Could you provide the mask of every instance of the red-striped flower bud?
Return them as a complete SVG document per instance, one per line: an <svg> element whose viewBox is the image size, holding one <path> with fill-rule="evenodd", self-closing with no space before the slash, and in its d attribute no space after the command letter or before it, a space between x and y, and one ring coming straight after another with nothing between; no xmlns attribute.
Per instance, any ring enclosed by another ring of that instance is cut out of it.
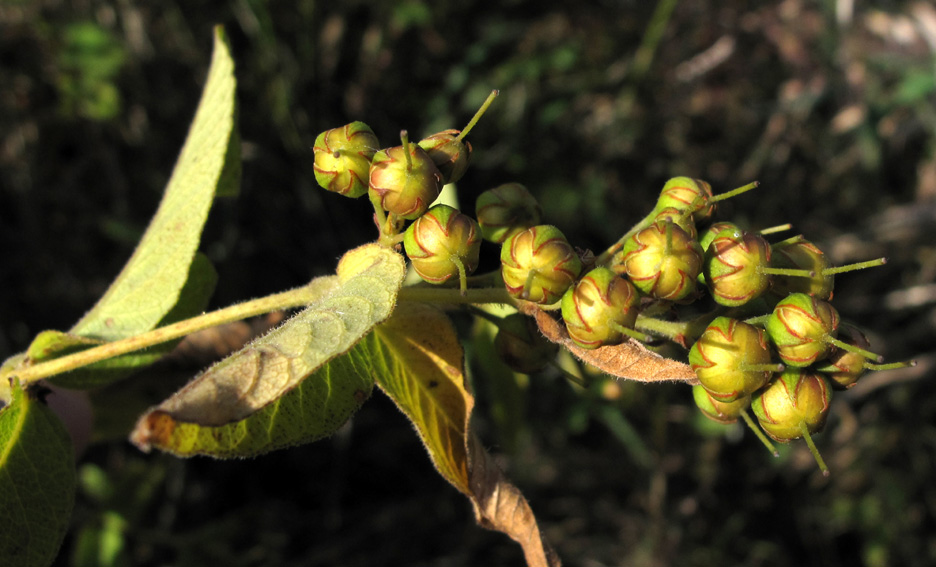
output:
<svg viewBox="0 0 936 567"><path fill-rule="evenodd" d="M481 193L477 199L475 212L482 231L482 237L486 240L496 243L502 243L515 234L541 223L542 212L539 203L526 187L518 183L507 183Z"/></svg>
<svg viewBox="0 0 936 567"><path fill-rule="evenodd" d="M747 323L726 317L717 317L708 326L697 341L692 345L689 354L689 362L698 377L701 384L714 399L723 402L731 402L750 395L765 384L781 366L771 362L771 352L763 330Z"/></svg>
<svg viewBox="0 0 936 567"><path fill-rule="evenodd" d="M651 222L657 223L669 221L680 227L693 239L698 239L698 232L695 223L691 214L677 209L673 207L666 207L654 209L655 214Z"/></svg>
<svg viewBox="0 0 936 567"><path fill-rule="evenodd" d="M443 184L454 183L461 179L468 167L472 150L471 144L458 138L460 130L451 129L433 134L419 141L418 145L426 151L441 173Z"/></svg>
<svg viewBox="0 0 936 567"><path fill-rule="evenodd" d="M711 241L705 253L703 271L708 288L717 303L727 306L740 306L757 297L766 291L770 282L769 277L764 271L770 260L770 246L764 238L756 234L733 228L728 228L718 233Z"/></svg>
<svg viewBox="0 0 936 567"><path fill-rule="evenodd" d="M627 280L605 267L599 267L590 271L563 295L561 304L562 316L570 337L574 343L584 348L593 349L605 344L614 344L620 342L626 329L633 329L636 320L639 297L635 287Z"/></svg>
<svg viewBox="0 0 936 567"><path fill-rule="evenodd" d="M701 272L702 252L697 242L688 233L671 222L658 222L640 231L626 241L620 254L619 259L612 268L619 273L626 273L637 288L644 293L656 298L675 301L683 299L695 291L698 276Z"/></svg>
<svg viewBox="0 0 936 567"><path fill-rule="evenodd" d="M368 189L368 175L372 159L379 145L374 133L365 123L356 121L342 127L327 130L318 135L313 146L314 162L313 167L316 180L324 189L354 198L362 196Z"/></svg>
<svg viewBox="0 0 936 567"><path fill-rule="evenodd" d="M751 396L746 396L731 402L722 402L715 398L701 385L697 385L692 388L694 401L702 413L710 419L719 423L726 424L735 423L742 413L751 403Z"/></svg>
<svg viewBox="0 0 936 567"><path fill-rule="evenodd" d="M723 231L730 229L739 231L741 230L736 224L725 221L720 221L710 225L707 229L700 234L698 239L700 245L704 252L708 250L708 248L717 235Z"/></svg>
<svg viewBox="0 0 936 567"><path fill-rule="evenodd" d="M711 185L704 181L687 177L677 177L666 181L654 210L661 210L667 208L673 208L682 212L688 212L695 222L701 222L710 218L714 212L715 206Z"/></svg>
<svg viewBox="0 0 936 567"><path fill-rule="evenodd" d="M830 350L839 325L839 316L837 310L827 302L802 293L795 293L788 296L777 304L767 320L766 327L768 335L775 346L782 361L789 366L804 367L824 358Z"/></svg>
<svg viewBox="0 0 936 567"><path fill-rule="evenodd" d="M416 144L411 144L406 141L404 132L404 145L381 150L375 153L371 165L369 177L369 191L371 199L384 210L397 215L401 218L411 220L420 217L438 196L441 190L441 173L426 152Z"/></svg>
<svg viewBox="0 0 936 567"><path fill-rule="evenodd" d="M538 225L518 233L504 242L501 252L502 276L508 293L516 298L540 304L549 304L557 302L578 277L582 269L582 264L579 256L559 229L550 225Z"/></svg>
<svg viewBox="0 0 936 567"><path fill-rule="evenodd" d="M768 435L779 442L785 442L802 437L807 433L815 433L821 431L825 423L829 410L832 392L829 383L819 374L791 368L776 376L765 388L753 395L752 408L761 426Z"/></svg>
<svg viewBox="0 0 936 567"><path fill-rule="evenodd" d="M470 217L447 205L441 204L433 207L409 226L404 235L404 247L414 269L421 278L429 283L440 284L463 273L467 275L473 272L478 265L481 242L477 223Z"/></svg>
<svg viewBox="0 0 936 567"><path fill-rule="evenodd" d="M772 275L771 291L776 295L783 297L793 293L803 293L825 301L831 299L834 286L834 277L829 271L830 263L822 251L814 244L801 238L774 245L771 263L771 267L781 269L799 269L814 273L813 277L804 277L780 275Z"/></svg>
<svg viewBox="0 0 936 567"><path fill-rule="evenodd" d="M825 364L816 368L817 371L823 373L830 381L834 387L845 389L852 387L865 372L868 368L868 361L866 357L858 353L835 347L830 354ZM839 337L845 343L864 349L868 349L870 344L866 336L858 329L850 325L846 325L840 330Z"/></svg>

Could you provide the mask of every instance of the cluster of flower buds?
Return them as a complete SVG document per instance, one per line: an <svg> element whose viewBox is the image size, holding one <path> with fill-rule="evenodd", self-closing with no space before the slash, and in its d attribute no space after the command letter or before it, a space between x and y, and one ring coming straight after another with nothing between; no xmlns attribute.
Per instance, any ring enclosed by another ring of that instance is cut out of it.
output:
<svg viewBox="0 0 936 567"><path fill-rule="evenodd" d="M496 90L464 130L445 130L411 144L404 130L399 146L379 150L373 130L358 121L320 134L314 146L316 179L324 188L353 198L369 194L383 243L392 247L402 243L416 273L429 284L457 283L465 296L470 275L478 265L482 239L501 246L499 275L507 294L517 302L558 310L572 343L587 350L632 340L669 339L689 348L688 359L701 384L693 388L694 400L704 415L723 424L743 419L769 448L774 448L765 435L782 443L804 436L824 472L828 472L809 436L821 430L828 414L833 389L852 387L864 371L898 367L909 363L882 365L860 330L840 323L839 314L831 303L835 273L883 264L884 258L835 268L816 245L799 236L771 244L766 237L789 226L753 232L729 222L713 222L718 202L757 187L757 182L717 195L708 182L680 176L666 182L651 213L599 256L574 247L557 227L543 223L541 207L527 188L517 182L504 184L482 192L474 204L477 220L445 204L432 205L444 184L458 181L466 172L472 148L463 138L496 94ZM540 369L555 353L555 346L545 341L529 318L518 314L501 320L496 351L517 370L528 373ZM709 303L711 311L682 322L654 318L694 302ZM747 412L750 407L760 427Z"/></svg>
<svg viewBox="0 0 936 567"><path fill-rule="evenodd" d="M472 147L464 138L497 95L494 90L464 130L446 130L430 135L415 143L410 143L408 131L400 132L401 145L380 149L376 135L365 123L357 122L325 131L318 136L313 149L315 178L321 187L354 199L367 193L375 210L375 221L381 234L381 242L391 245L403 244L414 270L425 281L434 285L456 280L464 294L467 287L467 278L478 266L482 229L473 218L446 204L433 205L445 184L457 182L468 168ZM404 230L406 221L414 221Z"/></svg>
<svg viewBox="0 0 936 567"><path fill-rule="evenodd" d="M900 367L908 363L880 365L879 356L869 351L866 337L850 326L843 340L838 339L839 314L831 304L834 274L882 264L882 259L833 268L816 245L799 236L771 244L765 236L790 228L785 226L754 233L727 222L712 222L717 202L756 187L756 182L716 196L707 182L680 176L666 182L652 213L598 258L576 250L555 226L539 225L539 209L530 195L519 185L502 186L479 200L479 216L485 210L490 218L478 218L489 239L502 243L502 278L509 293L518 300L536 303L547 309L558 301L569 338L581 348L592 349L634 338L645 341L643 330L691 346L688 359L700 382L692 394L702 413L720 423L732 423L742 417L769 448L774 448L761 429L772 439L782 443L805 436L823 471L827 470L809 436L823 429L833 389L851 387L865 370ZM651 314L697 301L712 301L711 316L698 316L681 326L657 321ZM751 408L760 428L746 411Z"/></svg>

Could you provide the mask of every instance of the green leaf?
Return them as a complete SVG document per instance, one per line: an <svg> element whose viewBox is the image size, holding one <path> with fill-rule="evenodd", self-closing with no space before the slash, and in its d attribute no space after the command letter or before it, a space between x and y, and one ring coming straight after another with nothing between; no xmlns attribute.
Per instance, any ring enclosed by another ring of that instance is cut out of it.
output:
<svg viewBox="0 0 936 567"><path fill-rule="evenodd" d="M5 565L15 565L19 567L40 567L52 564L68 528L74 502L75 484L74 457L70 439L61 422L46 405L33 398L16 384L13 388L11 403L0 410L0 560Z"/></svg>
<svg viewBox="0 0 936 567"><path fill-rule="evenodd" d="M158 409L150 410L138 423L131 440L146 452L153 447L181 456L206 455L221 458L250 457L277 449L312 442L331 435L347 421L372 394L374 369L366 354L371 348L367 343L373 341L370 334L349 352L330 361L281 397L246 418L220 426L211 426L175 420L169 412Z"/></svg>
<svg viewBox="0 0 936 567"><path fill-rule="evenodd" d="M240 179L240 141L237 129L234 66L223 30L219 25L215 30L214 51L207 79L195 117L158 209L132 256L97 304L67 333L59 333L53 348L49 348L49 336L41 337L31 350L42 352L46 360L89 347L79 337L107 342L134 336L189 317L202 311L214 289L216 275L207 258L197 252L203 228L215 197L236 194ZM174 346L170 343L142 352L121 356L53 378L52 382L71 388L91 388L114 381L154 362ZM3 364L4 373L23 363L31 363L39 360L17 356ZM0 383L0 400L9 399L8 390Z"/></svg>
<svg viewBox="0 0 936 567"><path fill-rule="evenodd" d="M351 355L342 357L393 311L405 271L405 263L399 254L374 244L368 244L347 253L339 263L337 275L318 279L319 285L331 287L323 297L270 333L253 341L241 350L211 367L181 390L142 417L130 439L144 450L154 447L182 455L246 456L331 435L367 399L373 384L373 371L364 346Z"/></svg>
<svg viewBox="0 0 936 567"><path fill-rule="evenodd" d="M215 28L214 52L205 87L193 122L158 210L133 255L102 298L71 330L73 334L110 341L132 336L155 328L176 306L186 282L209 210L216 194L230 194L237 185L240 170L239 139L236 132L236 111L234 66L222 27Z"/></svg>
<svg viewBox="0 0 936 567"><path fill-rule="evenodd" d="M155 362L177 345L180 340L174 340L151 347L146 350L125 354L49 378L50 383L73 389L87 389L99 387L123 378ZM174 306L156 326L161 327L189 317L204 310L216 285L217 274L207 257L197 252L189 268L189 274ZM58 331L45 331L35 338L27 353L32 364L95 346L104 342ZM45 358L33 357L33 351L42 348ZM49 343L53 336L58 338L50 345ZM49 346L59 349L52 351Z"/></svg>

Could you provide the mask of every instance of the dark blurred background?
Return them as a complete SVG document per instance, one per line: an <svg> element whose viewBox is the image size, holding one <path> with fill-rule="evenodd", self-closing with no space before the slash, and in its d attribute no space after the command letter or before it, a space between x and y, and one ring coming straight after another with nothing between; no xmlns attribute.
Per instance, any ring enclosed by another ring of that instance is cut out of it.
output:
<svg viewBox="0 0 936 567"><path fill-rule="evenodd" d="M825 480L800 441L774 460L748 431L709 424L697 415L686 387L601 383L582 393L549 373L516 383L509 404L479 371L473 377L480 400L475 425L531 503L543 530L568 565L809 565L926 566L936 564L936 394L932 389L936 304L936 8L929 2L683 0L578 2L403 0L373 2L1 0L0 19L0 359L21 350L43 328L67 329L92 305L129 256L156 205L192 118L210 58L213 24L226 26L237 64L244 166L241 196L217 203L202 244L220 274L215 307L293 287L332 269L344 250L374 237L367 200L352 201L316 188L310 150L318 132L356 119L369 123L385 146L396 145L402 127L417 136L464 125L492 88L502 94L470 135L474 163L458 186L461 203L469 213L479 192L509 180L525 183L543 204L547 221L560 227L576 245L601 251L648 211L666 179L680 174L707 179L719 193L758 179L763 187L724 204L718 216L755 229L788 222L822 247L837 265L887 255L887 266L838 276L834 301L844 318L862 325L886 360L918 359L917 368L873 374L836 399L826 431L816 439L833 473ZM93 445L80 464L81 487L75 520L58 565L85 565L518 565L520 549L504 536L475 527L467 501L439 478L405 418L377 394L336 438L248 461L224 462L141 454L120 439ZM105 412L129 393L95 398Z"/></svg>

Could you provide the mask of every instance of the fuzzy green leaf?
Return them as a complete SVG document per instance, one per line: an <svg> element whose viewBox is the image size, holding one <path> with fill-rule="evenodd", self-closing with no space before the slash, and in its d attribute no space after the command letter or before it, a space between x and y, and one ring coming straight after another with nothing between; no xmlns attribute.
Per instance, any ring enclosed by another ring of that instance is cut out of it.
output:
<svg viewBox="0 0 936 567"><path fill-rule="evenodd" d="M405 265L401 255L374 244L369 244L348 252L338 265L337 275L319 279L332 287L323 297L270 333L250 343L241 350L210 368L177 393L142 417L130 439L146 451L152 446L179 454L208 454L216 456L245 456L330 435L367 399L373 384L371 362L363 355L340 356L349 351L393 311L405 271Z"/></svg>
<svg viewBox="0 0 936 567"><path fill-rule="evenodd" d="M0 564L21 567L43 567L52 563L67 531L74 502L75 482L74 457L70 439L62 423L45 404L33 398L17 385L13 386L11 403L0 410Z"/></svg>
<svg viewBox="0 0 936 567"><path fill-rule="evenodd" d="M234 66L222 27L215 30L214 52L205 87L193 122L159 207L141 241L128 262L99 302L70 330L73 334L110 341L120 339L153 329L174 309L185 286L207 216L215 196L234 192L239 180L240 163L239 140L236 130L236 114Z"/></svg>
<svg viewBox="0 0 936 567"><path fill-rule="evenodd" d="M134 352L104 360L100 362L51 377L48 381L59 386L75 389L86 389L99 387L123 378L155 362L178 344L179 339L150 347L144 351ZM197 252L189 269L189 274L176 302L172 309L155 327L168 325L203 311L207 305L217 281L217 274L209 259ZM37 336L29 348L30 363L35 363L95 346L104 342L68 333L46 331ZM44 358L38 358L32 355L38 347L45 347ZM59 349L50 352L49 346Z"/></svg>

